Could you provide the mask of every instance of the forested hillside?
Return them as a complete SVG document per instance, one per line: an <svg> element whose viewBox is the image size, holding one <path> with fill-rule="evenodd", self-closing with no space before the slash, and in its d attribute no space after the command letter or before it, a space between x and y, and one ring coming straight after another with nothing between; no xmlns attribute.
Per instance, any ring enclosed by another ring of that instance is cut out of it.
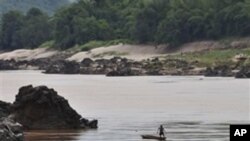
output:
<svg viewBox="0 0 250 141"><path fill-rule="evenodd" d="M227 37L235 37L250 36L250 0L81 0L77 3L75 3L68 7L60 10L51 18L46 17L43 13L37 14L31 14L24 15L17 12L9 12L3 16L1 30L1 40L2 48L9 49L28 47L34 48L46 40L54 40L54 46L64 49L69 48L77 44L84 44L90 41L95 40L106 41L118 39L124 39L139 43L170 44L173 48L183 43L201 40L215 40ZM37 41L33 45L30 37L35 37ZM25 31L30 33L26 35ZM45 29L52 29L48 31Z"/></svg>
<svg viewBox="0 0 250 141"><path fill-rule="evenodd" d="M43 11L47 12L48 14L52 14L55 10L62 6L69 4L69 0L0 0L0 15L7 12L8 11L13 10L17 10L21 11L26 12L31 8L33 8L33 7L41 9Z"/></svg>

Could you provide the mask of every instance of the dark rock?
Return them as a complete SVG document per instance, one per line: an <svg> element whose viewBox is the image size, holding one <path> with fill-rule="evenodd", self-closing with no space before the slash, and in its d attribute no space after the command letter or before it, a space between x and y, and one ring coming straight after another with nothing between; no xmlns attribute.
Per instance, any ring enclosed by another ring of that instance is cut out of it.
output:
<svg viewBox="0 0 250 141"><path fill-rule="evenodd" d="M250 67L247 67L245 66L241 68L239 72L236 73L235 77L238 78L250 78Z"/></svg>
<svg viewBox="0 0 250 141"><path fill-rule="evenodd" d="M94 128L92 129L98 128L98 120L91 120L93 121L89 121L87 125L89 126L87 127Z"/></svg>
<svg viewBox="0 0 250 141"><path fill-rule="evenodd" d="M94 63L94 61L93 60L89 58L85 58L81 63L81 66L88 67L92 66L90 65Z"/></svg>
<svg viewBox="0 0 250 141"><path fill-rule="evenodd" d="M221 65L223 66L219 66L212 68L209 67L205 70L204 75L208 77L219 77L217 76L226 77L231 77L235 74L232 72L232 70L229 66L225 65Z"/></svg>
<svg viewBox="0 0 250 141"><path fill-rule="evenodd" d="M24 141L24 137L22 125L18 123L15 122L9 118L3 118L1 119L0 120L0 141Z"/></svg>
<svg viewBox="0 0 250 141"><path fill-rule="evenodd" d="M10 113L11 104L9 103L4 102L0 100L0 118L3 117L7 117Z"/></svg>
<svg viewBox="0 0 250 141"><path fill-rule="evenodd" d="M218 72L213 69L214 68L209 67L205 70L204 75L208 77L214 76L218 76Z"/></svg>
<svg viewBox="0 0 250 141"><path fill-rule="evenodd" d="M123 58L122 57L121 62L126 63L128 62L128 59L127 58Z"/></svg>
<svg viewBox="0 0 250 141"><path fill-rule="evenodd" d="M109 60L113 63L117 63L122 61L122 58L120 57L114 57Z"/></svg>
<svg viewBox="0 0 250 141"><path fill-rule="evenodd" d="M16 64L16 61L14 60L0 60L0 70L17 70L18 68Z"/></svg>
<svg viewBox="0 0 250 141"><path fill-rule="evenodd" d="M114 70L106 74L106 76L136 76L141 75L140 70L140 69L133 68L129 68L125 67L126 68L121 68L117 70Z"/></svg>
<svg viewBox="0 0 250 141"><path fill-rule="evenodd" d="M121 76L120 72L119 72L115 70L109 72L105 75L108 76Z"/></svg>
<svg viewBox="0 0 250 141"><path fill-rule="evenodd" d="M157 76L162 76L164 74L160 71L162 70L153 69L155 70L149 70L145 73L148 75Z"/></svg>
<svg viewBox="0 0 250 141"><path fill-rule="evenodd" d="M111 62L107 59L98 59L94 61L96 62L96 63L100 65L107 65Z"/></svg>
<svg viewBox="0 0 250 141"><path fill-rule="evenodd" d="M80 127L87 128L85 127L89 128L87 127L94 129L98 128L98 120L92 120L90 121L86 119L81 119L81 123L85 123L80 125L82 126Z"/></svg>
<svg viewBox="0 0 250 141"><path fill-rule="evenodd" d="M47 68L45 72L45 73L54 74L79 74L80 72L80 67L79 63L73 61L69 61L62 60L58 61L57 61L52 64L49 66Z"/></svg>
<svg viewBox="0 0 250 141"><path fill-rule="evenodd" d="M53 60L52 62L50 58L42 58L40 59L32 60L28 62L28 65L36 67L38 67L39 70L46 70L48 67L49 66L53 64Z"/></svg>
<svg viewBox="0 0 250 141"><path fill-rule="evenodd" d="M14 118L17 122L21 123L25 129L78 129L84 127L93 128L88 125L90 123L86 122L84 124L83 119L75 110L71 108L67 100L61 96L58 95L57 92L52 89L50 89L45 86L34 87L30 85L20 88L15 101L12 107L12 114Z"/></svg>

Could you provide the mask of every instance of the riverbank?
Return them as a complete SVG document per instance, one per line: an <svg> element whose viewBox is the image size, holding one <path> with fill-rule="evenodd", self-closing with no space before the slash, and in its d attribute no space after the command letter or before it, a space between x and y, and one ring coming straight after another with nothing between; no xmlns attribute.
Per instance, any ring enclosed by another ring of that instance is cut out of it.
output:
<svg viewBox="0 0 250 141"><path fill-rule="evenodd" d="M50 48L40 48L32 50L17 50L0 54L0 70L44 70L44 73L61 74L101 74L109 76L133 76L156 75L193 75L216 76L244 78L250 78L250 49L249 47L250 43L249 38L244 38L242 39L234 40L212 41L208 41L189 43L184 45L177 49L173 50L163 45L159 46L145 45L131 45L121 44L104 47L100 47L87 51L76 51L76 49L72 49L63 51L53 50Z"/></svg>
<svg viewBox="0 0 250 141"><path fill-rule="evenodd" d="M192 75L217 76L243 78L249 78L249 60L247 54L243 54L243 53L248 53L249 49L247 48L241 51L242 53L238 52L234 52L234 50L215 50L207 52L191 53L165 56L161 57L157 57L140 61L131 60L126 58L116 57L109 59L99 59L93 60L90 58L84 58L81 62L71 61L59 59L55 59L47 58L27 61L5 60L0 60L0 70L44 70L44 73L53 74L100 74L110 76L134 76L157 75L181 75L179 76Z"/></svg>

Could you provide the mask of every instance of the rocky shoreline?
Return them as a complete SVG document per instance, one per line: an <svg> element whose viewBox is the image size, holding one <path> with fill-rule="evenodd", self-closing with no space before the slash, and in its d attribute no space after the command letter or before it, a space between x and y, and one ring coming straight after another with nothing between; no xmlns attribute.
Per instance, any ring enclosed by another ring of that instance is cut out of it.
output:
<svg viewBox="0 0 250 141"><path fill-rule="evenodd" d="M44 70L44 73L49 74L99 74L109 76L135 76L174 75L184 76L187 75L201 75L209 77L225 77L246 78L250 78L250 66L243 66L241 62L236 63L232 65L226 65L226 64L214 66L202 67L198 67L198 62L194 61L190 62L185 60L180 59L162 58L156 58L139 61L136 61L124 58L119 57L115 57L110 59L101 59L93 60L89 58L84 58L81 62L69 61L61 59L56 60L48 58L28 61L0 60L0 70L24 70L29 69L34 70Z"/></svg>
<svg viewBox="0 0 250 141"><path fill-rule="evenodd" d="M80 115L73 109L71 107L66 99L61 96L59 96L55 90L48 88L45 86L32 87L34 86L31 85L20 88L18 94L16 95L16 99L14 103L8 103L0 101L0 141L24 141L24 130L37 130L60 129L94 129L98 128L98 120L89 120L84 118Z"/></svg>

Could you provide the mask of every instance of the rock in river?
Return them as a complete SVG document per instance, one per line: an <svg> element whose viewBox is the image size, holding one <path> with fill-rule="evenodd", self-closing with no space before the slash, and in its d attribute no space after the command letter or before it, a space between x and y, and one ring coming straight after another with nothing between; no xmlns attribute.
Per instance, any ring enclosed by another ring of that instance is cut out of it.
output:
<svg viewBox="0 0 250 141"><path fill-rule="evenodd" d="M61 96L60 97L54 89L50 89L45 86L34 87L31 85L25 86L19 89L19 93L17 94L16 99L12 106L12 115L16 121L22 124L25 129L70 129L93 128L97 128L97 120L92 121L82 118L82 116L78 114L75 110L71 108L67 100Z"/></svg>

